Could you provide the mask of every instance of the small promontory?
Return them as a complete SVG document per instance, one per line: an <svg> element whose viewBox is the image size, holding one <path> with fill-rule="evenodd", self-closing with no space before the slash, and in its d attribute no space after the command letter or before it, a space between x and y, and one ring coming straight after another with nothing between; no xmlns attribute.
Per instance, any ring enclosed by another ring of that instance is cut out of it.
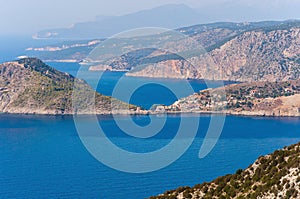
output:
<svg viewBox="0 0 300 199"><path fill-rule="evenodd" d="M96 92L83 80L78 79L66 73L61 72L47 65L40 60L35 58L25 58L21 60L0 64L0 112L5 113L34 114L95 114L109 114L115 110L121 113L127 113L134 112L136 107L122 102L107 96L102 95ZM77 92L73 92L75 87Z"/></svg>

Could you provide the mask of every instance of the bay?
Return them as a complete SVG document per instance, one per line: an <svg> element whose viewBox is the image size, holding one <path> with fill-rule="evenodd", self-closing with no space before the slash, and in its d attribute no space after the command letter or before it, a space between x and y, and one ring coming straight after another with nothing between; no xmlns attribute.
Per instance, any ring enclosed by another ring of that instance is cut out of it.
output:
<svg viewBox="0 0 300 199"><path fill-rule="evenodd" d="M138 77L134 77L126 76L125 72L95 71L89 71L87 66L82 66L77 63L68 63L50 62L47 64L61 71L66 72L76 77L79 69L80 71L80 77L87 81L92 87L100 93L105 95L112 96L117 84L120 83L124 89L132 87L138 85L136 90L130 97L130 103L149 109L152 105L157 104L171 105L177 100L184 97L188 96L194 93L207 88L213 88L229 84L236 82L223 81L193 80L167 79ZM126 90L124 95L118 95L118 99L126 102ZM191 89L185 89L188 85ZM175 90L171 88L177 88Z"/></svg>
<svg viewBox="0 0 300 199"><path fill-rule="evenodd" d="M148 139L140 139L129 136L120 129L112 116L98 116L99 123L105 131L106 135L116 146L129 151L144 153L157 150L171 142L177 132L182 117L200 120L200 125L196 137L187 152L171 165L160 170L142 174L133 174L121 172L108 167L94 158L82 144L74 123L73 116L52 116L14 115L0 114L0 198L120 198L143 198L158 194L170 189L174 189L180 186L192 186L235 171L240 168L246 168L261 155L265 155L283 147L300 141L300 118L280 118L227 116L225 124L220 138L213 150L203 159L198 159L198 153L209 125L210 115L169 115L165 127L155 136ZM129 102L148 108L153 104L172 104L178 99L165 85L171 84L180 88L184 80L168 79L155 79L132 77L124 77L126 85L151 82L152 83L137 90ZM86 75L84 79L96 90L106 95L112 95L116 83L125 75L121 72L106 72L102 74L98 72L90 72L85 68ZM52 66L75 76L80 66L75 63L48 63ZM123 121L132 119L139 125L144 126L150 123L149 116L123 116ZM189 80L194 92L204 89L208 86L202 80ZM184 90L178 94L180 98L190 94ZM97 78L102 75L100 84ZM88 116L85 121L90 122L91 120ZM213 81L210 85L214 85Z"/></svg>

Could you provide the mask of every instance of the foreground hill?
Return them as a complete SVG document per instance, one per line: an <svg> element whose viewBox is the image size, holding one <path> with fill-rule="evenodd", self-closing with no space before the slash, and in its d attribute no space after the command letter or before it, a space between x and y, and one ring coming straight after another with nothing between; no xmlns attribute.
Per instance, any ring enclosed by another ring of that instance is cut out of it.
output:
<svg viewBox="0 0 300 199"><path fill-rule="evenodd" d="M93 113L102 114L109 114L113 109L126 112L125 110L128 109L129 105L121 102L110 97L105 96L95 92L85 81L77 79L67 73L63 73L47 65L38 59L32 58L28 58L17 61L0 64L0 112L9 113L43 114L89 114ZM74 84L75 83L77 91L73 96L76 100L77 104L72 104L72 96ZM134 105L129 107L134 110ZM96 110L92 109L94 104ZM95 103L93 101L95 95ZM114 102L112 108L112 100Z"/></svg>
<svg viewBox="0 0 300 199"><path fill-rule="evenodd" d="M293 198L295 199L300 198L300 143L287 147L281 150L277 150L273 153L257 159L254 164L250 165L247 169L243 170L239 169L235 174L220 177L211 182L197 185L193 187L181 187L174 190L168 191L156 197L150 197L150 199L179 199L190 198L194 199L198 198L209 199L218 199L235 198L239 199L248 198L254 199L258 198L263 199L284 198L288 199Z"/></svg>
<svg viewBox="0 0 300 199"><path fill-rule="evenodd" d="M211 112L244 115L273 116L300 116L300 80L292 80L294 81L276 82L271 83L269 82L259 82L247 83L228 85L223 88L209 89L201 91L185 98L179 100L172 105L164 108L169 112Z"/></svg>

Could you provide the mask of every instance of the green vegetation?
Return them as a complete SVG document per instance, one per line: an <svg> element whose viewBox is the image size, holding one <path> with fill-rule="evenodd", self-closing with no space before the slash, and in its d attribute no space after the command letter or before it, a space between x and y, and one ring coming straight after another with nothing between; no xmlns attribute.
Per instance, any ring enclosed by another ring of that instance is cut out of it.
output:
<svg viewBox="0 0 300 199"><path fill-rule="evenodd" d="M276 82L274 83L264 82L248 84L243 84L230 87L229 86L226 90L227 98L229 102L226 108L251 108L254 106L255 100L257 100L269 98L275 98L283 96L291 96L295 94L300 93L300 81L287 81L285 82Z"/></svg>
<svg viewBox="0 0 300 199"><path fill-rule="evenodd" d="M5 112L17 112L19 110L31 113L41 113L62 114L69 114L78 113L91 114L96 108L96 113L100 114L104 113L107 114L114 110L119 111L131 109L131 110L135 110L136 106L131 105L101 94L97 93L83 80L77 79L70 75L59 71L47 65L38 59L32 58L18 60L18 65L14 63L10 63L2 64L0 68L0 87L2 90L0 93L7 101L4 100L0 105L5 108Z"/></svg>
<svg viewBox="0 0 300 199"><path fill-rule="evenodd" d="M292 80L294 81L276 82L258 82L234 84L214 89L208 89L204 90L182 99L170 106L166 106L165 110L172 112L177 111L188 112L192 111L196 112L200 111L205 112L215 112L227 113L257 114L263 116L297 116L300 109L297 108L297 105L291 104L289 107L288 101L295 99L295 103L298 103L295 95L300 94L300 80ZM290 98L287 96L293 96Z"/></svg>
<svg viewBox="0 0 300 199"><path fill-rule="evenodd" d="M225 86L225 88L210 89L201 91L198 93L190 96L179 101L180 107L176 106L172 106L168 107L170 111L179 109L182 110L188 110L192 109L196 110L209 111L216 110L214 111L231 110L244 110L248 111L263 110L273 110L282 104L282 101L277 97L283 97L292 96L300 93L300 80L293 80L295 81L275 82L261 82L245 83Z"/></svg>
<svg viewBox="0 0 300 199"><path fill-rule="evenodd" d="M190 187L182 187L175 190L168 191L161 195L154 197L150 197L150 199L158 199L177 198L178 195L183 194L183 198L196 198L211 199L213 198L217 199L222 198L239 198L237 199L248 198L255 199L258 197L268 196L272 198L278 197L285 198L300 198L300 142L298 144L286 147L282 150L277 150L272 154L259 158L254 164L249 166L246 170L239 169L235 174L220 177L209 183L198 184L192 188ZM296 180L292 180L296 178Z"/></svg>
<svg viewBox="0 0 300 199"><path fill-rule="evenodd" d="M67 60L65 59L79 60L86 59L89 54L91 60L100 60L103 58L98 56L101 55L110 54L109 55L118 53L121 55L108 60L103 60L103 64L111 65L115 70L130 70L138 65L149 64L154 64L162 61L173 60L181 60L183 57L188 58L198 56L203 54L203 50L195 50L178 52L180 56L167 52L162 53L164 54L151 56L151 52L162 50L160 49L137 49L133 48L131 52L123 54L121 52L125 51L132 48L132 46L138 48L137 46L149 46L149 44L157 44L157 47L163 49L165 45L172 48L172 42L178 46L178 35L168 32L160 34L134 38L110 39L105 45L95 48L98 44L86 46L75 46L76 43L81 44L88 43L88 41L75 41L67 43L65 42L56 46L68 45L73 47L56 51L29 51L29 56L36 56L44 60ZM178 29L179 32L195 39L209 52L223 45L229 41L241 35L246 32L255 31L260 31L267 32L275 30L286 30L295 27L300 27L300 21L286 21L282 22L274 21L264 21L266 22L246 23L238 23L222 22L197 25Z"/></svg>

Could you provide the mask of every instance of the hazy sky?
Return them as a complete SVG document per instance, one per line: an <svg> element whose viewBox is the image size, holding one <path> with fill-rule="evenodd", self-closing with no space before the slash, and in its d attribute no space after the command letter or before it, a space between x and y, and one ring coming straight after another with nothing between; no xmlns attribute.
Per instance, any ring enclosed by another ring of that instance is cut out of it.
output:
<svg viewBox="0 0 300 199"><path fill-rule="evenodd" d="M30 34L42 29L58 27L66 27L76 22L89 21L100 15L121 15L166 4L175 3L185 4L201 11L213 18L217 20L230 21L249 21L258 20L300 19L300 0L183 0L96 0L87 0L83 1L79 0L0 0L0 26L1 30L0 34Z"/></svg>

